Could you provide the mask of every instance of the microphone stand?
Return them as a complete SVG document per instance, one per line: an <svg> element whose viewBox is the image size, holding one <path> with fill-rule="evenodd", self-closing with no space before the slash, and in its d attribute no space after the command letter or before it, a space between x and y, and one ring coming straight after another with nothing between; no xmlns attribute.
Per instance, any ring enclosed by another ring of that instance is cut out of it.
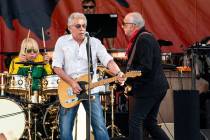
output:
<svg viewBox="0 0 210 140"><path fill-rule="evenodd" d="M90 55L91 51L90 47L91 47L89 42L90 38L87 32L85 35L87 38L87 45L86 43L87 48L87 52L88 56L87 54L88 60L88 99L89 109L89 113L86 112L86 140L90 140L90 128L91 126L90 127L91 121L91 102L90 104L91 99L91 95L90 86L93 72L90 71L91 65L91 59Z"/></svg>
<svg viewBox="0 0 210 140"><path fill-rule="evenodd" d="M196 73L195 69L196 61L195 62L196 56L196 51L198 51L199 44L197 41L195 45L194 44L192 48L190 48L191 58L192 59L191 62L192 60L191 65L192 70L191 74L192 78L191 85L192 85L191 90L196 90Z"/></svg>
<svg viewBox="0 0 210 140"><path fill-rule="evenodd" d="M196 77L195 66L196 64L195 59L196 55L195 57L196 53L195 55L193 48L191 51L192 59L192 67L191 65L192 69L192 74L191 72L192 78L191 84L192 86L192 90L196 90Z"/></svg>

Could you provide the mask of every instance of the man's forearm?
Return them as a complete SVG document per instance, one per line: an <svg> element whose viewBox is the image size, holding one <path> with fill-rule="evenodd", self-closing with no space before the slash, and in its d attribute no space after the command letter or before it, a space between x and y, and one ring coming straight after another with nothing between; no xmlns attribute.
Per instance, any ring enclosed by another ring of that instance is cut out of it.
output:
<svg viewBox="0 0 210 140"><path fill-rule="evenodd" d="M115 75L119 74L119 72L121 72L120 68L118 66L114 61L115 60L110 60L107 65L108 69Z"/></svg>

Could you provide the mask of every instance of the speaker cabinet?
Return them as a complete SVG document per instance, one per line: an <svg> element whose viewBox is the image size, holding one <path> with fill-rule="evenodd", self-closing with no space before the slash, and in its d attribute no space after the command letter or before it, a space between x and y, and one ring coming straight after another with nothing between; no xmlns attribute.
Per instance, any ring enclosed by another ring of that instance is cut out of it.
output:
<svg viewBox="0 0 210 140"><path fill-rule="evenodd" d="M176 90L178 91L174 91L174 128L175 140L199 140L200 138L200 131L199 124L200 126L199 119L199 96L198 91L194 90Z"/></svg>

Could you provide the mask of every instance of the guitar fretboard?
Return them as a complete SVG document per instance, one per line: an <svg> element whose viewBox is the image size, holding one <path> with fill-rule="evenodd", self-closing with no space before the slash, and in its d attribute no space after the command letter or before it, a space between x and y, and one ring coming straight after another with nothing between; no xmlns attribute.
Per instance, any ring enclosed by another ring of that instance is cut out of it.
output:
<svg viewBox="0 0 210 140"><path fill-rule="evenodd" d="M117 81L117 76L110 78L101 80L97 82L93 83L90 83L90 89L94 88L98 86L101 86L107 83L111 83L112 82ZM141 72L136 73L135 71L135 73L131 72L128 72L125 74L125 78L132 77L141 76ZM85 90L88 90L88 85L85 85Z"/></svg>

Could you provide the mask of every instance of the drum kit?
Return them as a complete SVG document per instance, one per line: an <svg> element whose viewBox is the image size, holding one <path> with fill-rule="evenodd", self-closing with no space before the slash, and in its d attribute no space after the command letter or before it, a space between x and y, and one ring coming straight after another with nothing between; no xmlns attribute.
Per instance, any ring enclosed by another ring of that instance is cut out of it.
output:
<svg viewBox="0 0 210 140"><path fill-rule="evenodd" d="M5 72L0 74L0 79L1 77L0 84L1 91L0 102L0 133L4 134L8 140L14 140L18 139L25 140L52 140L59 139L58 130L58 121L59 103L57 100L57 91L59 79L58 75L50 75L46 76L41 79L41 85L36 85L41 87L39 91L32 91L32 81L31 70L28 71L28 76L16 75L12 75ZM31 65L37 65L35 63Z"/></svg>
<svg viewBox="0 0 210 140"><path fill-rule="evenodd" d="M60 79L57 75L50 75L42 77L40 84L40 91L32 91L32 75L30 69L27 76L9 74L6 72L0 74L0 87L1 91L0 96L0 133L4 134L8 140L20 139L21 140L54 140L59 139L59 131L58 127L59 121L59 102L57 98L58 83ZM104 109L105 121L106 119L106 115L108 111L111 111L111 120L105 124L109 124L106 128L111 131L110 137L111 136L121 135L120 131L114 123L115 101L114 92L116 88L116 85L105 84L101 89L100 96L101 94L101 102ZM99 67L99 72L98 80L108 77L105 75L106 69L102 69L102 67ZM30 63L30 65L36 65L36 63Z"/></svg>

